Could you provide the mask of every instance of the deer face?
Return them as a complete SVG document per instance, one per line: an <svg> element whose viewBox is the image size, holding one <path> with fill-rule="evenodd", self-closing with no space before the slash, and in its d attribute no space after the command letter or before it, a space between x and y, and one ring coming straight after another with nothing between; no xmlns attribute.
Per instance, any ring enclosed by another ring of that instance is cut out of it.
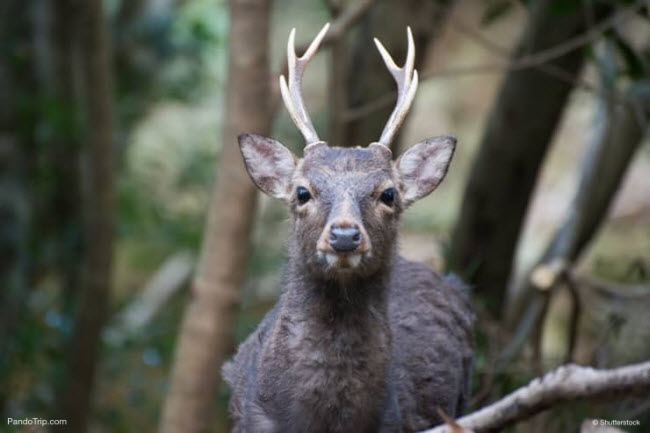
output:
<svg viewBox="0 0 650 433"><path fill-rule="evenodd" d="M328 29L326 24L302 57L296 57L294 47L295 28L290 34L288 48L288 82L283 75L280 79L280 88L284 102L294 122L308 143L302 160L297 158L279 142L252 134L241 134L238 139L249 175L260 189L271 196L285 200L292 210L292 253L298 254L309 271L325 278L340 278L348 276L368 276L388 266L394 251L399 215L410 204L433 191L445 175L455 147L455 139L451 137L439 137L426 140L413 146L394 163L388 146L405 117L414 96L418 83L417 73L414 69L414 50L412 34L408 28L408 51L405 66L398 67L380 43L376 41L379 51L398 86L397 104L386 125L378 142L363 148L348 148L330 147L319 139L304 106L300 89L302 74Z"/></svg>
<svg viewBox="0 0 650 433"><path fill-rule="evenodd" d="M365 148L328 147L323 141L312 145L305 150L304 159L298 159L278 141L252 134L241 134L239 138L240 146L248 172L253 180L262 191L287 203L292 213L292 246L310 271L321 277L338 279L351 276L366 277L387 266L394 252L399 216L407 206L432 192L443 178L454 151L455 139L451 137L437 137L416 144L393 163L391 152L385 146L374 143Z"/></svg>

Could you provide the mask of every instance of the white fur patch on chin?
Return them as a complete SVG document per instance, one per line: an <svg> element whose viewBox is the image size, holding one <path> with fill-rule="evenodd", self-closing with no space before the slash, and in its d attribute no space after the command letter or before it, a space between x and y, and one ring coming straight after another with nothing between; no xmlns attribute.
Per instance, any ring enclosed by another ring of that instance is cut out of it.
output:
<svg viewBox="0 0 650 433"><path fill-rule="evenodd" d="M361 255L359 254L353 254L348 257L348 261L351 267L356 267L360 264L361 260Z"/></svg>
<svg viewBox="0 0 650 433"><path fill-rule="evenodd" d="M330 267L331 267L337 264L339 259L339 258L336 254L330 253L326 253L325 256L327 263Z"/></svg>
<svg viewBox="0 0 650 433"><path fill-rule="evenodd" d="M355 268L359 266L361 262L362 258L362 254L358 253L350 254L343 256L333 253L329 253L319 252L318 255L320 259L324 258L327 264L328 268L333 268L339 266L342 268Z"/></svg>

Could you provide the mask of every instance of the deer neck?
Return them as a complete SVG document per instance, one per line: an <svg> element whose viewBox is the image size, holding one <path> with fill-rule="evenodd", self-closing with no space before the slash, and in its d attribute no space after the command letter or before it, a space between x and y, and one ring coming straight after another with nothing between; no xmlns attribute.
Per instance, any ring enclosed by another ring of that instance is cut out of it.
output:
<svg viewBox="0 0 650 433"><path fill-rule="evenodd" d="M371 321L386 318L387 310L387 296L389 288L390 274L390 266L381 269L371 276L363 278L327 279L311 274L304 269L304 264L299 260L289 260L288 267L286 290L288 301L286 307L296 313L307 311L314 322L322 322L329 325L333 321L341 321L345 322L348 317L368 317Z"/></svg>
<svg viewBox="0 0 650 433"><path fill-rule="evenodd" d="M284 405L288 405L300 421L295 431L321 432L315 426L322 425L322 419L339 419L341 413L347 414L338 427L331 427L328 432L375 431L382 413L387 404L389 391L388 374L392 344L392 339L387 312L388 272L375 278L345 283L324 281L293 273L290 267L274 339L271 345L280 365L291 365L275 373L282 375L291 391L291 397L281 399ZM277 380L268 385L277 388Z"/></svg>

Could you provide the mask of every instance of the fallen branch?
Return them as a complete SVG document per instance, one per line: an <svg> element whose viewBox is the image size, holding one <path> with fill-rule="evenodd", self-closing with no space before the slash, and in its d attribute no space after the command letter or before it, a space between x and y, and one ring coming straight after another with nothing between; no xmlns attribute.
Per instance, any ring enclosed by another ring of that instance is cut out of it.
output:
<svg viewBox="0 0 650 433"><path fill-rule="evenodd" d="M590 367L584 367L571 364L559 368L540 378L536 378L528 385L519 389L500 400L475 412L456 420L457 424L476 433L500 430L532 416L552 406L572 401L586 399L599 399L623 394L630 395L650 393L650 361L609 370L596 370ZM447 424L420 433L454 433Z"/></svg>
<svg viewBox="0 0 650 433"><path fill-rule="evenodd" d="M148 282L140 294L117 315L115 322L104 332L104 338L115 344L121 343L126 339L136 334L150 322L153 318L166 304L173 295L189 282L194 266L194 259L188 251L183 251L170 256Z"/></svg>

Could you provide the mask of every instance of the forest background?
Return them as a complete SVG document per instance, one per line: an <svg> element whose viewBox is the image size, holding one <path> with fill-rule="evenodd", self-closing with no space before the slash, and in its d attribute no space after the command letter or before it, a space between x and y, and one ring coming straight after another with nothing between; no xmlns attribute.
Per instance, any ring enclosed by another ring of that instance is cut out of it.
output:
<svg viewBox="0 0 650 433"><path fill-rule="evenodd" d="M245 131L271 135L301 155L302 140L279 101L278 76L286 67L286 40L291 28L297 27L297 45L310 41L325 22L333 22L329 35L305 76L305 97L317 130L331 145L363 146L377 139L394 103L395 87L371 40L378 36L400 64L406 51L406 25L414 30L421 84L408 120L394 145L395 154L427 136L454 134L460 143L446 179L437 191L404 213L399 251L442 272L454 271L472 284L478 314L473 409L489 404L539 375L569 361L604 369L650 360L650 150L646 137L650 107L650 13L646 2L585 0L308 0L4 0L0 6L0 406L2 418L67 419L66 432L228 431L228 390L220 381L219 366L252 330L279 295L288 214L282 205L260 195L245 174L234 136ZM517 425L517 431L577 431L585 418L641 419L639 432L650 425L650 405L647 398L564 404ZM1 422L0 431L40 431Z"/></svg>

